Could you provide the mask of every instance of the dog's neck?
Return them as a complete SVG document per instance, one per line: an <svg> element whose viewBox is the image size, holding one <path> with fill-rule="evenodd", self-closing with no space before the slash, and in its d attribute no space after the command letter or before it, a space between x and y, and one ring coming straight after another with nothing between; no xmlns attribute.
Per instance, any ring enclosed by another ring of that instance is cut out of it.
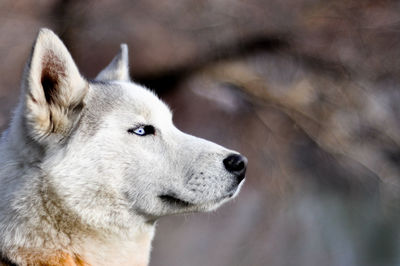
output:
<svg viewBox="0 0 400 266"><path fill-rule="evenodd" d="M151 243L154 233L154 227L152 227L140 232L136 232L130 240L112 239L107 243L97 243L97 240L91 239L84 243L84 254L81 256L91 265L121 265L144 266L148 265L151 248Z"/></svg>
<svg viewBox="0 0 400 266"><path fill-rule="evenodd" d="M90 231L77 234L73 233L67 241L65 241L65 233L58 232L60 238L58 243L53 229L47 228L49 235L39 235L45 233L39 229L37 236L35 231L19 229L19 233L23 233L30 234L22 237L31 241L27 246L22 245L18 247L7 247L4 242L1 251L4 259L0 261L5 265L67 265L72 266L85 265L100 266L104 265L139 266L146 266L149 262L152 241L155 229L155 225L143 225L138 228L133 228L125 233L126 235L104 232L98 233ZM44 241L50 241L43 246L39 244ZM12 262L16 264L8 264L5 262Z"/></svg>
<svg viewBox="0 0 400 266"><path fill-rule="evenodd" d="M76 252L72 251L78 247L72 247L62 250L33 250L21 248L13 251L7 251L8 255L5 255L0 258L0 266L29 265L44 265L85 266L118 265L125 266L148 266L149 258L151 247L151 241L153 237L153 229L148 232L143 232L136 235L133 239L129 240L109 239L110 241L106 243L97 239L89 238L82 244Z"/></svg>
<svg viewBox="0 0 400 266"><path fill-rule="evenodd" d="M6 232L7 228L0 224L2 234L7 238L0 240L2 254L10 261L14 262L18 265L91 265L95 266L108 265L119 265L144 266L148 265L151 248L151 243L155 229L155 225L137 221L133 222L131 228L93 228L78 221L73 221L74 217L60 209L51 200L51 195L47 189L42 197L43 202L38 205L50 209L46 211L34 206L30 217L24 217L20 219L15 215L6 218L5 224L12 224L13 229ZM7 246L7 241L14 244L18 242L18 246ZM6 240L15 238L12 242ZM5 213L0 213L1 218Z"/></svg>

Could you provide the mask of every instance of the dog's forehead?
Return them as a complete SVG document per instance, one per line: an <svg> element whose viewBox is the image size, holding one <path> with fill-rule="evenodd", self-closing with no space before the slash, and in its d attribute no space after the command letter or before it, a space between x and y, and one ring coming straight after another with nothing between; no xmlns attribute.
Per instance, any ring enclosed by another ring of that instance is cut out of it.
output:
<svg viewBox="0 0 400 266"><path fill-rule="evenodd" d="M129 109L134 108L135 112L147 119L156 119L161 117L163 119L169 119L171 116L171 112L168 106L163 102L151 91L136 84L128 82L117 82L118 85L120 85L123 92L123 98Z"/></svg>
<svg viewBox="0 0 400 266"><path fill-rule="evenodd" d="M172 116L171 112L168 106L163 102L151 91L137 84L129 82L119 82L115 81L113 82L97 82L91 83L91 96L87 104L88 108L90 110L98 115L112 112L112 110L117 110L134 115L140 116L146 120L170 120Z"/></svg>

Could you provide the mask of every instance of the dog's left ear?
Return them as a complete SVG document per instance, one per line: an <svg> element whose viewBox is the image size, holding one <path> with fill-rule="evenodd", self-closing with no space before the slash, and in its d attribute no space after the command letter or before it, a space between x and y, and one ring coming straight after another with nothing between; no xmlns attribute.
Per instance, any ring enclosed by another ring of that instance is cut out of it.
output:
<svg viewBox="0 0 400 266"><path fill-rule="evenodd" d="M126 44L121 44L119 53L117 54L108 66L99 73L95 79L95 80L100 81L110 81L114 80L121 81L130 81L129 71L129 67L128 48Z"/></svg>
<svg viewBox="0 0 400 266"><path fill-rule="evenodd" d="M24 108L25 120L29 135L39 142L43 142L50 141L55 138L59 139L67 136L78 119L85 104L84 101L88 88L88 83L80 74L70 54L65 46L62 42L51 30L45 29L41 29L34 44L31 55L27 63L24 73L22 83L23 88L22 103Z"/></svg>

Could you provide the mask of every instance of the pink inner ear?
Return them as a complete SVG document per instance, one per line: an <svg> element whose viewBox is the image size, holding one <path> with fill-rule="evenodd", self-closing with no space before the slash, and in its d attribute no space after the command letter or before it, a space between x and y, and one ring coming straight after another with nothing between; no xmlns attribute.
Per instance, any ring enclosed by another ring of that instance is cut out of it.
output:
<svg viewBox="0 0 400 266"><path fill-rule="evenodd" d="M41 83L47 103L50 104L57 102L59 94L59 87L61 79L66 77L65 67L62 61L55 55L53 51L48 51L42 58L42 64Z"/></svg>

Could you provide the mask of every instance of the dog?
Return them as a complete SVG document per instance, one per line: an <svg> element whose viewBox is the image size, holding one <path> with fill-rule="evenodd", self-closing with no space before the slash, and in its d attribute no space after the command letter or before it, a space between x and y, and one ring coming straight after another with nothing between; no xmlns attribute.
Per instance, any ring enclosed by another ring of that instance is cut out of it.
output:
<svg viewBox="0 0 400 266"><path fill-rule="evenodd" d="M148 265L155 224L160 217L173 214L213 210L237 195L244 181L248 159L238 153L208 141L181 132L173 125L171 110L153 92L131 81L129 73L127 44L122 44L119 52L107 67L91 82L82 77L68 50L59 38L50 29L40 29L22 76L20 99L8 128L2 135L0 145L0 265Z"/></svg>

